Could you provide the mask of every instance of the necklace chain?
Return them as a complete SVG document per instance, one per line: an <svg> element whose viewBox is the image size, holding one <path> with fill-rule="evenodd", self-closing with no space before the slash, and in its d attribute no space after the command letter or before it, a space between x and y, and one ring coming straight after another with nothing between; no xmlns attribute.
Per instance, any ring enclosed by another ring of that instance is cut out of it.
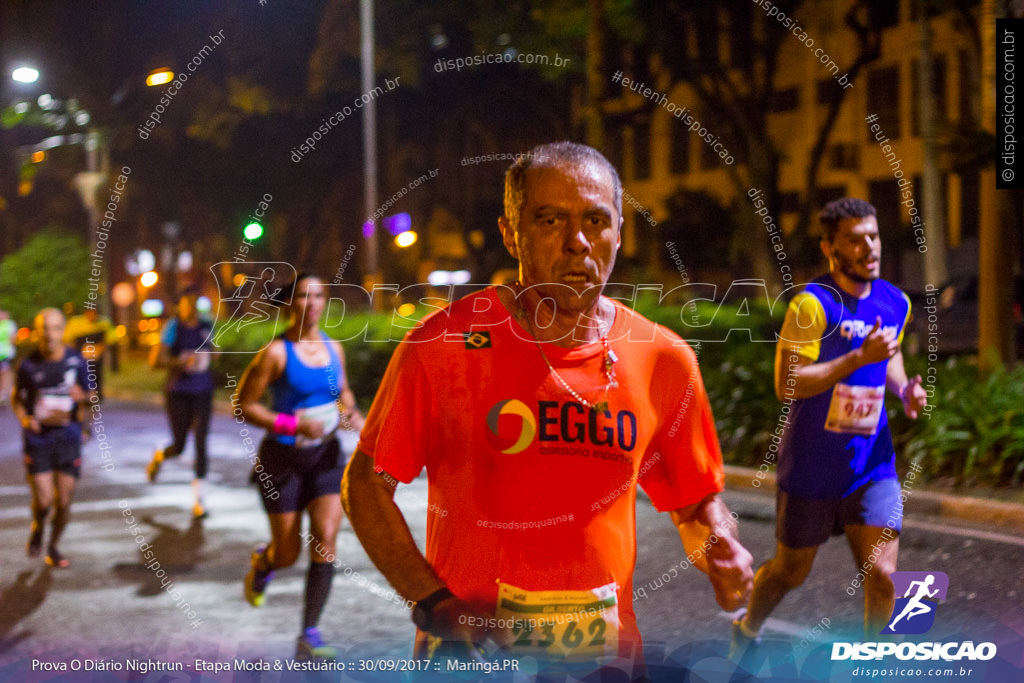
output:
<svg viewBox="0 0 1024 683"><path fill-rule="evenodd" d="M521 284L516 280L515 286L519 317L524 320L541 356L550 372L562 387L578 402L588 409L596 412L607 409L607 400L594 404L582 397L555 369L544 352L522 303L520 296L522 292ZM603 349L603 370L607 379L604 390L606 396L609 389L616 388L618 384L615 373L614 364L618 360L608 341L607 332L604 325L599 323L601 335L600 339Z"/></svg>

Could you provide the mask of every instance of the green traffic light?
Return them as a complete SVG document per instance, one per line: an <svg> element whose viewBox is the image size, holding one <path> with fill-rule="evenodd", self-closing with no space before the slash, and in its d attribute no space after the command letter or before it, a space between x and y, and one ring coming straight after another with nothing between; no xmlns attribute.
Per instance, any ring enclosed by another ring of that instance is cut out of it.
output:
<svg viewBox="0 0 1024 683"><path fill-rule="evenodd" d="M253 222L244 227L244 235L246 239L251 241L257 239L263 235L263 227L257 222Z"/></svg>

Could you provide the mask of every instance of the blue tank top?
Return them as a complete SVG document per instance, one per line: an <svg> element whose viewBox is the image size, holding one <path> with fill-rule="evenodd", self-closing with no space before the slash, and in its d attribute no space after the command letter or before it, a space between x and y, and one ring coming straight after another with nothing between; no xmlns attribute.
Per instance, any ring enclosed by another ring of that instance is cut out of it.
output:
<svg viewBox="0 0 1024 683"><path fill-rule="evenodd" d="M893 443L884 406L884 397L888 360L860 367L831 389L811 397L794 401L779 449L778 478L780 488L792 495L809 498L836 499L848 495L867 482L896 477ZM813 342L812 360L825 363L860 347L878 318L901 340L910 312L909 298L893 285L881 279L873 281L870 295L860 300L843 290L827 275L813 281L792 301L816 310L818 318L824 324L811 333L821 337Z"/></svg>
<svg viewBox="0 0 1024 683"><path fill-rule="evenodd" d="M330 404L335 405L345 381L344 371L339 358L326 334L321 331L321 337L327 347L331 359L328 365L313 368L304 364L295 352L294 343L285 337L281 337L286 349L286 364L283 372L270 386L272 397L272 409L277 412L293 414L300 410ZM268 431L268 437L286 445L295 445L296 441L294 436L278 435Z"/></svg>
<svg viewBox="0 0 1024 683"><path fill-rule="evenodd" d="M213 350L209 341L213 326L212 321L202 318L192 327L185 325L177 318L170 318L161 333L161 343L167 345L171 356L177 358L186 352L209 352ZM213 375L209 367L209 356L203 362L204 370L189 372L182 371L169 373L167 384L167 391L178 393L201 394L213 391L214 384Z"/></svg>

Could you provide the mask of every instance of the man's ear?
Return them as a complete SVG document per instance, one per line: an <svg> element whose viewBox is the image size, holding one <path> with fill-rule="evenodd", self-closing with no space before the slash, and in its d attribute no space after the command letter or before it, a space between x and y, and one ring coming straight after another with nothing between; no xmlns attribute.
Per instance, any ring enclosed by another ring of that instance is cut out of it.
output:
<svg viewBox="0 0 1024 683"><path fill-rule="evenodd" d="M831 264L832 258L832 243L824 239L820 240L820 248L827 261Z"/></svg>
<svg viewBox="0 0 1024 683"><path fill-rule="evenodd" d="M498 218L498 227L502 235L503 243L506 249L514 259L519 260L518 250L515 239L515 233L506 216L502 216Z"/></svg>

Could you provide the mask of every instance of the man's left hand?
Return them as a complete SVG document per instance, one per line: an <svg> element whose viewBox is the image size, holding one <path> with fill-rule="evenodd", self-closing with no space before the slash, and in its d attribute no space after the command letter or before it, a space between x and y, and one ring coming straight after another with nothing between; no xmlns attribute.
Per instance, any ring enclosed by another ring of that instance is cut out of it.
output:
<svg viewBox="0 0 1024 683"><path fill-rule="evenodd" d="M724 611L733 611L746 604L752 590L753 578L753 557L748 550L729 534L718 535L717 542L711 545L707 552L707 573L715 592L716 601Z"/></svg>
<svg viewBox="0 0 1024 683"><path fill-rule="evenodd" d="M927 404L927 395L925 390L922 385L922 379L919 374L909 380L903 390L901 397L904 409L906 415L912 419L917 419L921 411Z"/></svg>

